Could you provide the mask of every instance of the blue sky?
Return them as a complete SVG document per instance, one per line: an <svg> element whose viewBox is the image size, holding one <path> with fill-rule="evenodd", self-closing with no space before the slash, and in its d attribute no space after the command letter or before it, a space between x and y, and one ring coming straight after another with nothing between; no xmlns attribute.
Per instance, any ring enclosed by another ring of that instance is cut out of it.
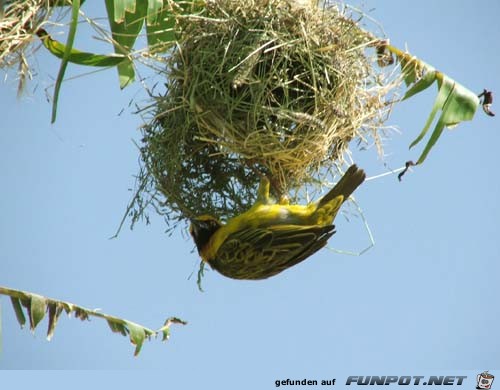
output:
<svg viewBox="0 0 500 390"><path fill-rule="evenodd" d="M133 231L124 229L117 239L111 240L130 199L139 156L133 141L139 139L140 118L128 106L132 98L144 99L138 84L120 92L114 70L80 77L63 85L57 122L50 126L50 107L43 90L52 85L59 63L41 50L37 56L40 72L21 100L16 100L16 84L10 79L0 86L0 103L4 117L0 126L0 162L3 188L0 205L0 285L27 290L94 308L155 328L171 315L188 320L188 326L172 328L172 337L166 345L157 340L145 344L139 357L135 358L129 340L110 332L105 322L93 318L88 324L61 316L53 341L45 341L44 324L32 336L27 329L20 330L7 298L1 298L3 341L0 369L161 369L171 385L192 388L202 386L228 388L235 383L241 388L272 388L275 379L291 377L328 377L352 371L375 375L388 371L415 374L428 370L499 370L500 270L498 151L500 140L498 121L478 111L475 119L445 133L423 166L408 174L400 184L394 175L367 182L355 194L375 237L376 245L362 256L346 256L325 249L307 261L271 279L258 282L234 281L208 271L203 281L205 293L199 292L191 273L197 270L198 258L185 227L168 236L161 218L152 218L151 225L138 224ZM486 88L499 92L500 2L493 0L478 2L450 0L414 2L387 0L364 2L364 9L380 22L394 45L405 48L476 92ZM397 105L389 121L402 130L386 143L387 158L382 162L373 151L356 154L356 161L372 176L400 166L408 159L417 159L419 150L409 152L407 146L421 129L432 106L434 91ZM369 243L361 223L340 218L331 247L358 252ZM70 65L69 75L81 75L86 69ZM89 51L93 41L81 41Z"/></svg>

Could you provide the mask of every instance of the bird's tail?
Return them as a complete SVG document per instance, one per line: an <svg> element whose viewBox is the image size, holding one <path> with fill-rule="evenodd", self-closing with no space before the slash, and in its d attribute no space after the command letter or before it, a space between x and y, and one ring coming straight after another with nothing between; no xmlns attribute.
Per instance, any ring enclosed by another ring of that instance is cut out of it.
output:
<svg viewBox="0 0 500 390"><path fill-rule="evenodd" d="M332 224L341 206L365 179L365 174L363 170L359 169L355 164L348 168L348 169L344 175L332 190L331 190L321 199L320 199L312 216L315 224L324 226Z"/></svg>
<svg viewBox="0 0 500 390"><path fill-rule="evenodd" d="M335 186L320 200L318 204L318 208L322 207L329 202L334 199L341 195L343 196L343 201L346 201L352 193L356 190L358 186L362 184L366 177L365 172L354 164L350 166L343 176Z"/></svg>

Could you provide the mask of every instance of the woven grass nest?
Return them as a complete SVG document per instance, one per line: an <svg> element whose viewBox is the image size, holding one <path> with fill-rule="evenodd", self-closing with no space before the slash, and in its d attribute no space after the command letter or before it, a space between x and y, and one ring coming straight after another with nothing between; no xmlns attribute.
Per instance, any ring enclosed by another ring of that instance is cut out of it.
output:
<svg viewBox="0 0 500 390"><path fill-rule="evenodd" d="M182 15L177 18L178 35L176 45L165 59L164 73L166 92L155 97L150 110L151 120L144 126L141 153L144 168L139 176L144 205L144 194L148 194L158 210L163 212L170 221L207 213L220 217L230 217L247 209L254 200L257 186L263 174L270 179L273 193L276 197L298 190L306 183L319 185L332 178L348 149L349 142L355 139L364 143L378 143L378 131L390 108L389 95L397 83L387 81L386 74L374 64L373 38L333 4L320 6L280 0L217 0L207 2L202 11L195 15Z"/></svg>

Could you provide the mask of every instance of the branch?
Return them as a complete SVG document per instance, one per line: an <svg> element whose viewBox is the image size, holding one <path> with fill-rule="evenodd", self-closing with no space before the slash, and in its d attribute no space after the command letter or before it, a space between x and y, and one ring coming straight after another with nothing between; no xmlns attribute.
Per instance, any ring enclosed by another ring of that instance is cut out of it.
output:
<svg viewBox="0 0 500 390"><path fill-rule="evenodd" d="M47 340L50 341L52 337L59 317L63 310L70 316L73 312L75 317L85 321L91 317L96 317L105 319L113 332L119 333L125 336L129 336L131 343L135 345L135 349L134 356L138 355L145 339L151 339L152 336L157 337L161 332L162 336L162 342L168 340L170 333L170 324L181 324L186 326L187 322L175 317L168 318L160 329L154 330L124 319L79 306L72 303L49 298L36 294L0 286L0 295L10 296L12 305L21 328L26 324L26 317L23 308L25 309L30 325L30 329L33 333L36 327L42 320L47 312L48 314L48 321Z"/></svg>

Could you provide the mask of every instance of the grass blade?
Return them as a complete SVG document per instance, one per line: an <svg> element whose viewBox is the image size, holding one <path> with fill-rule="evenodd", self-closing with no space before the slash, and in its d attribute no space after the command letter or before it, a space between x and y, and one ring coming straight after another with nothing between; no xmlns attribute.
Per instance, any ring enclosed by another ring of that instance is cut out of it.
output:
<svg viewBox="0 0 500 390"><path fill-rule="evenodd" d="M61 86L67 66L69 57L73 46L75 36L78 23L78 15L80 7L80 0L73 0L70 26L68 36L64 53L56 80L54 92L54 99L52 109L51 123L54 123L56 119L57 108L58 104L59 94Z"/></svg>

